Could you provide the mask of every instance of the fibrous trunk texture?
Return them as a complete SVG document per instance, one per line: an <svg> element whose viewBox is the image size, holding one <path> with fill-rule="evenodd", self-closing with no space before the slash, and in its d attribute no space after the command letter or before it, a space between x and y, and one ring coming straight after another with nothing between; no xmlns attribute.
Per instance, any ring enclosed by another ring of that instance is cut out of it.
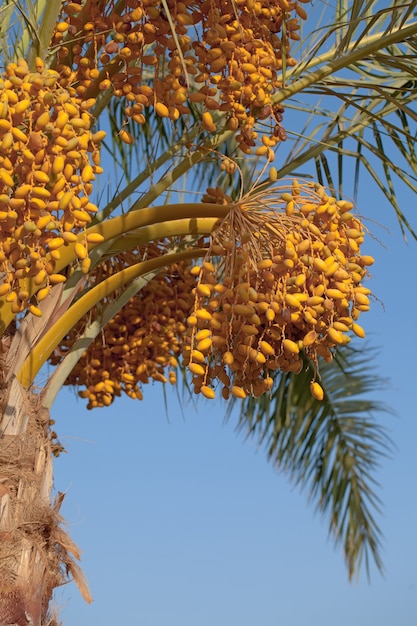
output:
<svg viewBox="0 0 417 626"><path fill-rule="evenodd" d="M14 376L9 352L13 345L9 336L2 340L0 356L0 626L43 626L57 624L48 611L53 589L66 582L69 574L75 579L88 602L91 598L78 566L69 553L79 559L79 551L62 528L59 510L63 497L61 493L51 502L52 482L52 458L57 444L51 437L49 411L40 405L41 394L25 390Z"/></svg>

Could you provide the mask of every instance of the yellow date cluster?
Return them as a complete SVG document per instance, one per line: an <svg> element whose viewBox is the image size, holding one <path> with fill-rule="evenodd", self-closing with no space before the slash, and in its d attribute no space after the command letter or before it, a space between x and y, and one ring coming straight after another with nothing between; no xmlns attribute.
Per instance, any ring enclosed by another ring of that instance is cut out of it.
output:
<svg viewBox="0 0 417 626"><path fill-rule="evenodd" d="M0 271L2 275L0 293L11 305L13 313L18 314L28 309L36 315L40 314L37 303L46 297L52 284L65 281L65 277L54 270L63 246L76 242L76 252L86 273L89 267L88 242L97 243L100 235L86 235L83 241L78 241L76 236L87 228L98 208L90 201L93 181L102 170L100 166L100 144L104 136L103 132L92 134L90 128L92 119L89 110L94 104L94 99L83 101L74 90L61 87L58 72L45 69L41 60L37 59L35 72L31 72L25 60L19 59L17 63L10 63L0 81ZM30 278L38 289L35 300L31 296L26 283Z"/></svg>
<svg viewBox="0 0 417 626"><path fill-rule="evenodd" d="M280 193L277 204L281 211L256 210L260 199L250 198L237 205L215 233L209 255L201 265L196 265L192 271L198 278L193 313L188 317L189 339L183 350L184 363L192 375L195 392L210 398L215 398L215 389L220 383L222 396L227 399L231 393L240 399L249 395L258 396L271 390L273 383L271 372L276 370L299 373L304 366L305 357L315 365L311 389L314 396L321 399L324 393L316 380L318 356L330 362L337 347L349 343L351 332L362 338L366 335L357 320L361 312L370 310L369 290L362 283L374 258L361 254L360 248L364 238L362 222L352 213L353 203L332 198L319 186L301 185L295 180L290 189ZM268 198L262 197L263 208L268 204ZM209 190L213 196L217 190Z"/></svg>
<svg viewBox="0 0 417 626"><path fill-rule="evenodd" d="M227 216L217 224L211 236L207 255L201 263L193 265L175 265L158 274L114 317L88 349L68 379L67 384L87 386L80 395L88 400L88 408L107 405L123 391L133 398L142 398L142 386L152 380L176 383L178 358L191 376L194 392L210 399L215 398L219 387L222 398L257 396L272 392L276 371L300 373L305 366L312 371L311 392L318 401L324 397L319 381L319 359L331 362L338 347L349 343L353 334L362 339L366 334L357 321L361 313L369 310L371 292L363 283L369 274L368 268L375 260L361 252L365 229L351 202L336 199L319 185L294 181L266 191L255 192L234 203L217 188L209 188L204 197L231 205ZM101 281L110 274L135 262L132 253L126 253L118 260L114 258L93 273L94 280ZM52 363L57 363L82 330L84 320L62 344L60 354ZM145 254L164 255L164 248L153 243Z"/></svg>
<svg viewBox="0 0 417 626"><path fill-rule="evenodd" d="M177 379L176 370L187 325L186 320L194 301L192 290L195 285L195 278L185 265L177 265L169 268L169 273L165 272L159 274L154 278L114 316L84 354L65 383L67 384L87 387L79 392L80 396L88 400L87 409L111 405L115 396L125 393L131 398L142 399L142 386L152 381L175 384ZM53 356L51 360L53 364L58 363L64 352L72 346L83 323L73 329L61 346L60 356Z"/></svg>

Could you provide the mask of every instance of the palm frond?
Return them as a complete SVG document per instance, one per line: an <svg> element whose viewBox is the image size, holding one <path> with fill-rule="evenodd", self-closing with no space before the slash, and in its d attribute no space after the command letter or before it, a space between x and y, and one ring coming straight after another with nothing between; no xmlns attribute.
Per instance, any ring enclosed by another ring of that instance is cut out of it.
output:
<svg viewBox="0 0 417 626"><path fill-rule="evenodd" d="M372 400L372 395L383 387L384 381L369 371L369 350L366 357L354 349L344 347L330 364L322 363L320 367L320 383L326 393L321 403L311 396L309 388L313 373L307 366L301 374L282 373L272 397L251 398L245 401L240 414L238 426L247 436L255 438L266 451L268 459L278 468L288 474L293 482L308 492L309 498L314 501L318 510L329 519L329 532L337 545L342 542L350 578L356 574L363 558L369 575L370 556L380 571L383 567L380 554L381 533L374 514L379 512L379 499L375 491L376 486L375 473L381 458L390 452L392 445L383 427L378 422L378 414L388 411L384 403Z"/></svg>
<svg viewBox="0 0 417 626"><path fill-rule="evenodd" d="M315 162L318 175L335 189L341 190L333 181L339 180L347 159L356 161L355 188L360 170L367 170L394 208L401 226L415 237L410 222L398 205L397 198L400 183L414 191L417 177L415 143L417 114L415 108L417 98L416 75L417 26L412 3L398 5L395 1L384 7L377 1L337 3L337 21L332 25L318 28L311 35L312 45L307 56L288 74L288 86L274 98L276 102L284 102L288 114L294 113L290 119L297 119L297 127L304 118L304 130L299 134L289 127L286 132L293 144L278 173L279 177L287 176L308 162ZM327 153L337 153L337 159L322 156ZM358 140L357 149L349 141L350 137ZM334 44L325 53L320 52L330 44ZM341 106L335 110L336 100L341 101ZM372 155L372 169L368 155Z"/></svg>

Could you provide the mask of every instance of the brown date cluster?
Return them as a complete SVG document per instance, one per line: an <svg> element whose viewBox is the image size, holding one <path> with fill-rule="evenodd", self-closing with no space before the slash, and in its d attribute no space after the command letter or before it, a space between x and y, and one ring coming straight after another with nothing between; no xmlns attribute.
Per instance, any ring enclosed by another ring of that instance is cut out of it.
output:
<svg viewBox="0 0 417 626"><path fill-rule="evenodd" d="M200 108L202 126L209 134L219 131L214 113L226 112L226 127L238 131L237 140L241 149L248 154L258 142L257 153L273 158L272 147L286 136L281 124L283 108L272 106L272 97L282 86L280 71L297 63L291 55L291 42L299 40L300 20L306 20L307 14L299 1L279 0L205 0L201 2L168 0L168 12L161 0L128 0L119 7L112 2L104 3L98 0L88 0L84 4L64 1L52 44L57 49L58 61L57 68L67 85L76 84L78 96L87 97L94 92L110 90L114 96L125 99L125 117L139 124L145 124L147 107L153 107L159 116L175 121L190 112L190 106ZM261 137L254 127L257 120L268 120ZM123 128L119 135L129 144L134 138Z"/></svg>

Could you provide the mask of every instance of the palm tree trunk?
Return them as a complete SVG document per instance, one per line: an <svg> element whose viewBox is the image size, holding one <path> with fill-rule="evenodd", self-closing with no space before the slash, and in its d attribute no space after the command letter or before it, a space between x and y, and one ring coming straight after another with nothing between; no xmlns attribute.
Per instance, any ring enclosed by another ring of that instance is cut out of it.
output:
<svg viewBox="0 0 417 626"><path fill-rule="evenodd" d="M47 613L54 588L65 583L70 575L75 579L87 601L92 601L80 570L69 553L79 558L79 551L62 528L59 510L63 497L61 493L52 503L52 456L57 453L57 445L51 437L49 411L40 406L40 395L26 390L10 372L14 371L11 361L17 362L10 352L14 345L7 336L0 347L0 455L0 626L41 626L56 624L55 620Z"/></svg>

